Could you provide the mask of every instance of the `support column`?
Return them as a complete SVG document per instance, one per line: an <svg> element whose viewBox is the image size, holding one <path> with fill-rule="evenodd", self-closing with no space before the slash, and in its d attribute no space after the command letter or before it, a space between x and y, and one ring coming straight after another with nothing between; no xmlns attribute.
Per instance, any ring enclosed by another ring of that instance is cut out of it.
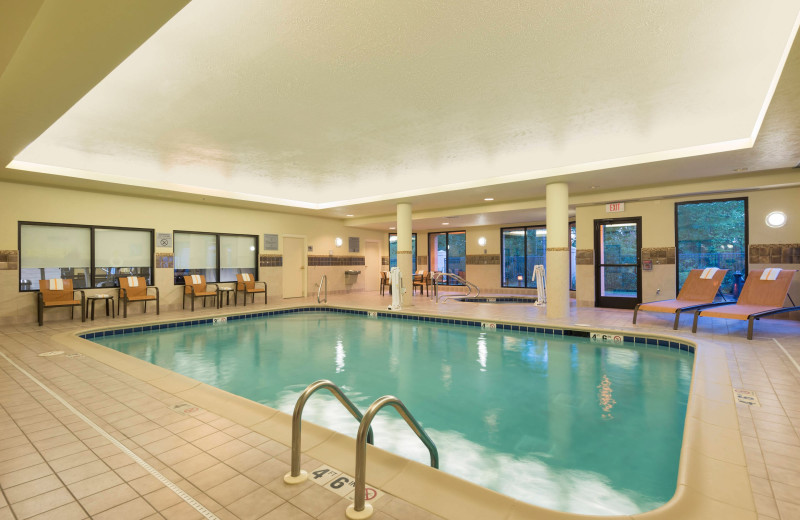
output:
<svg viewBox="0 0 800 520"><path fill-rule="evenodd" d="M397 265L400 270L406 290L402 298L402 306L413 306L412 300L413 290L412 236L412 219L411 204L407 203L397 203Z"/></svg>
<svg viewBox="0 0 800 520"><path fill-rule="evenodd" d="M570 255L568 199L568 185L564 183L554 183L546 185L546 217L547 239L546 262L547 318L562 318L569 315L570 307L569 278Z"/></svg>

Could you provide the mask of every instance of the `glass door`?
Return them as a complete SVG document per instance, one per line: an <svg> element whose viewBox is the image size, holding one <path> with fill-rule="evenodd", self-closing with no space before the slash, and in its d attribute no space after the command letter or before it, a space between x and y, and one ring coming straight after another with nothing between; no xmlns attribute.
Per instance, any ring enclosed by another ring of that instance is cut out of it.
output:
<svg viewBox="0 0 800 520"><path fill-rule="evenodd" d="M456 232L429 233L429 269L433 272L440 272L456 274L462 278L466 279L466 235L464 231ZM451 277L443 277L438 283L450 285L459 285L461 283Z"/></svg>
<svg viewBox="0 0 800 520"><path fill-rule="evenodd" d="M605 307L631 309L641 302L641 265L640 261L641 241L641 217L615 219L595 220L595 300L597 307Z"/></svg>

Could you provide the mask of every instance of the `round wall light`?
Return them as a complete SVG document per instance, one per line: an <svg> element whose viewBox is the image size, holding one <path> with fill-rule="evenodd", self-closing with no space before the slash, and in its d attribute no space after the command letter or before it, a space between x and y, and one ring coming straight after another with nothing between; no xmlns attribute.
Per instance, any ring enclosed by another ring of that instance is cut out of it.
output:
<svg viewBox="0 0 800 520"><path fill-rule="evenodd" d="M485 246L487 242L485 237L479 237L478 240L478 244L482 247L484 247Z"/></svg>
<svg viewBox="0 0 800 520"><path fill-rule="evenodd" d="M785 213L781 211L773 211L768 214L765 219L766 223L769 227L775 228L779 228L785 225L787 218Z"/></svg>
<svg viewBox="0 0 800 520"><path fill-rule="evenodd" d="M343 239L339 237L336 237L335 239L335 243L336 247L341 247L343 243Z"/></svg>

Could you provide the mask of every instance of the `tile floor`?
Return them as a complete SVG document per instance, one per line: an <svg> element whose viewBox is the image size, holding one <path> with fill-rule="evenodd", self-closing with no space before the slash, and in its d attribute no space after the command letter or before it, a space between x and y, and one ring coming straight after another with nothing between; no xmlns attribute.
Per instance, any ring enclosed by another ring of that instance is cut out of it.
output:
<svg viewBox="0 0 800 520"><path fill-rule="evenodd" d="M31 324L0 327L0 362L0 519L188 519L205 517L120 449L124 446L220 519L343 519L348 500L310 482L291 487L282 482L289 469L289 447L210 412L189 413L171 408L184 400L88 357L67 351L62 356L42 357L38 354L62 348L51 339L55 334L99 326L153 322L157 316L133 311L127 320L100 317L92 324L45 318L45 328ZM685 317L677 336L710 340L724 348L733 386L757 391L760 407L737 405L741 433L758 519L800 519L800 368L789 359L800 360L800 323L784 320L757 321L755 340L744 340L745 324L719 320L702 320L698 335L689 333L690 317ZM673 333L669 316L643 313L636 327L630 325L631 311L573 308L570 317L548 321L545 310L529 305L459 303L434 304L425 297L415 296L410 312L488 320L566 325L593 324L606 329ZM439 517L388 494L375 503L375 520L433 519ZM383 310L391 300L373 293L329 296L329 304ZM110 440L10 362L34 376L110 436ZM215 314L216 310L203 308L193 314L187 311L164 312L160 321ZM315 303L311 298L269 304L268 309ZM312 469L321 463L304 456L303 467ZM247 311L265 308L248 306Z"/></svg>

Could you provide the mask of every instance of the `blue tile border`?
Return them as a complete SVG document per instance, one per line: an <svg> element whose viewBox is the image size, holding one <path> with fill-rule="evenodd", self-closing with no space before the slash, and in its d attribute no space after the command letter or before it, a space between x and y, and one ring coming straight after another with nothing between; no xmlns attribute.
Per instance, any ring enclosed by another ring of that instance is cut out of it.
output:
<svg viewBox="0 0 800 520"><path fill-rule="evenodd" d="M363 316L368 316L373 312L377 318L384 318L416 321L474 327L482 327L482 322L478 321L430 316L406 314L395 312L373 311L332 307L322 307L314 306L274 310L227 316L227 321L235 321L297 313L320 312L349 314ZM126 334L137 334L157 330L212 324L214 318L208 318L122 328L106 330L94 331L78 335L78 337L89 340L106 336ZM693 345L662 338L646 336L623 335L623 341L640 347L672 350L694 354L696 349ZM519 324L496 323L496 330L503 330L572 337L590 338L590 332L586 330L554 328L549 328Z"/></svg>

